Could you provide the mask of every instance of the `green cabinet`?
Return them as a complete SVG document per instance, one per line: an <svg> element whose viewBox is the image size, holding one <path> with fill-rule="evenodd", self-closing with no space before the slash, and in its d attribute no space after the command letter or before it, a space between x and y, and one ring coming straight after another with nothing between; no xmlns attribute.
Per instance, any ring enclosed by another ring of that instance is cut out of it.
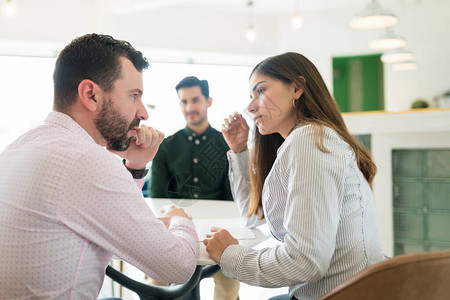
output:
<svg viewBox="0 0 450 300"><path fill-rule="evenodd" d="M394 224L394 240L395 244L394 255L404 254L408 253L450 250L450 149L423 149L418 150L392 150Z"/></svg>

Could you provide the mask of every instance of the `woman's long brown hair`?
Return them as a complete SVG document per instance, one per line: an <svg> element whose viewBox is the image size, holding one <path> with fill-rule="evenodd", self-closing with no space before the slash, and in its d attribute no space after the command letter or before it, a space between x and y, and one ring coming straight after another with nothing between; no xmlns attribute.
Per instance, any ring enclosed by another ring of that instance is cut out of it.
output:
<svg viewBox="0 0 450 300"><path fill-rule="evenodd" d="M270 57L259 63L253 70L251 74L258 73L281 81L287 84L294 83L303 90L301 97L297 100L295 105L297 120L297 126L312 125L314 129L315 144L322 152L328 152L323 143L325 126L330 128L339 134L342 139L352 147L355 153L358 166L367 181L371 183L375 175L377 168L371 157L370 153L349 133L343 118L335 101L328 90L324 81L314 64L301 54L292 52ZM262 205L262 191L264 182L275 161L277 150L284 141L280 134L261 135L257 129L254 132L254 141L250 158L250 171L251 189L248 216L256 214L263 216Z"/></svg>

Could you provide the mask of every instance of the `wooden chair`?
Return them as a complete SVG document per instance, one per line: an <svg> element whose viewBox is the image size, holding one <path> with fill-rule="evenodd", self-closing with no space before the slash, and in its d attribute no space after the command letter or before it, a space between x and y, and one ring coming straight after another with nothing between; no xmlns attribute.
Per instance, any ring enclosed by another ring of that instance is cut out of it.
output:
<svg viewBox="0 0 450 300"><path fill-rule="evenodd" d="M412 300L419 299L427 300L450 299L450 251L443 252L417 253L397 256L371 266L355 275L349 279L335 287L326 294L319 298L319 300L372 300Z"/></svg>

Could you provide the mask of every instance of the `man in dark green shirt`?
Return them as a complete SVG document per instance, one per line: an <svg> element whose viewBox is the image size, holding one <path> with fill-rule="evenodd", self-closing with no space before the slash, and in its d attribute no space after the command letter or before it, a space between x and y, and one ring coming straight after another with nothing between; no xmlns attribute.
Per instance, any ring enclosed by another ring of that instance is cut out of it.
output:
<svg viewBox="0 0 450 300"><path fill-rule="evenodd" d="M210 126L207 117L207 109L212 105L212 99L209 95L208 81L191 76L184 79L175 87L180 98L180 106L187 123L185 128L166 138L161 144L158 152L152 162L151 173L149 181L149 196L153 198L175 198L194 199L232 200L228 175L228 162L226 153L229 149L221 133Z"/></svg>
<svg viewBox="0 0 450 300"><path fill-rule="evenodd" d="M221 133L210 126L207 116L207 111L212 103L212 99L209 95L209 86L207 80L200 80L196 77L190 76L180 81L176 88L177 93L180 99L180 106L187 123L185 128L168 137L162 142L156 155L152 162L149 184L149 196L153 198L176 198L191 199L195 202L199 199L222 200L233 200L228 177L228 161L225 153L230 150ZM224 276L220 270L213 276L215 283L214 300L233 300L238 298L239 282Z"/></svg>

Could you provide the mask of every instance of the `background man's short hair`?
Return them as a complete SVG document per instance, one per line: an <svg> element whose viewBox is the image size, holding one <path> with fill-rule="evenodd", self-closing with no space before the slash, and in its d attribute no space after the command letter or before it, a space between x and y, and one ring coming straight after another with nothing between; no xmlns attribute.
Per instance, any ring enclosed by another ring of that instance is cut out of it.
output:
<svg viewBox="0 0 450 300"><path fill-rule="evenodd" d="M177 84L175 88L178 94L179 89L189 87L199 86L201 89L202 93L205 97L207 100L209 97L209 85L207 80L199 80L197 77L193 76L188 76L183 79Z"/></svg>

